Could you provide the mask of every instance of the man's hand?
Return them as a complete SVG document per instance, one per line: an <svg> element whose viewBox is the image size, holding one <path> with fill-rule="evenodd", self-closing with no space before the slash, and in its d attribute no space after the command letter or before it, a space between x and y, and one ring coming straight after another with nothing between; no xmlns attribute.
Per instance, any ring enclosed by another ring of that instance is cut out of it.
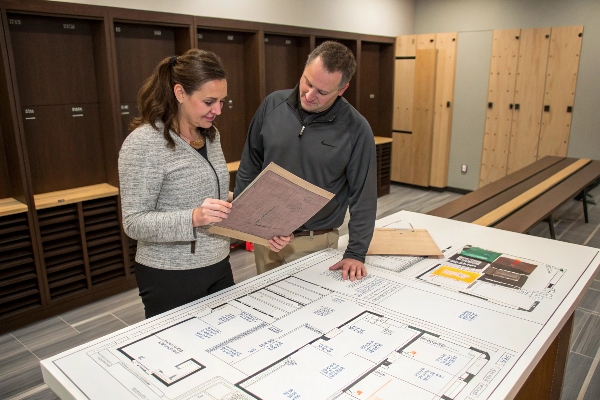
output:
<svg viewBox="0 0 600 400"><path fill-rule="evenodd" d="M278 252L291 242L294 237L293 233L288 236L285 236L273 237L273 239L269 240L269 247L271 251Z"/></svg>
<svg viewBox="0 0 600 400"><path fill-rule="evenodd" d="M340 261L329 268L329 270L335 270L342 269L342 276L343 280L347 280L349 278L351 282L357 279L361 279L367 275L366 268L363 263L355 259L345 258Z"/></svg>

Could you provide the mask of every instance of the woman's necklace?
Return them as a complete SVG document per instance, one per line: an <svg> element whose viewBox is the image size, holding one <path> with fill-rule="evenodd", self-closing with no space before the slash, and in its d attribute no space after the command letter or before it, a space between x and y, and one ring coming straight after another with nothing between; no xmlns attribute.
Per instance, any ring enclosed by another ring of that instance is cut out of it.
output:
<svg viewBox="0 0 600 400"><path fill-rule="evenodd" d="M190 141L189 139L185 138L184 138L193 148L197 150L203 147L205 143L205 140L203 136L202 137L201 135L199 139Z"/></svg>
<svg viewBox="0 0 600 400"><path fill-rule="evenodd" d="M199 138L195 140L191 140L186 137L180 133L180 137L181 137L191 146L195 149L197 150L202 148L205 144L205 139L203 135L199 133Z"/></svg>

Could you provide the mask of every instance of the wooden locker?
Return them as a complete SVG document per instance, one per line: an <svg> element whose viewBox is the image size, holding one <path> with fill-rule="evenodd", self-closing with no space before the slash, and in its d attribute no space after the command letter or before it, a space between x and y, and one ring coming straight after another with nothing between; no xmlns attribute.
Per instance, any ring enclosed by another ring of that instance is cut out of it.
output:
<svg viewBox="0 0 600 400"><path fill-rule="evenodd" d="M231 162L240 160L247 132L252 116L258 107L257 101L252 101L252 96L258 92L258 85L255 92L249 85L258 84L258 79L252 79L249 71L257 70L258 64L255 55L250 50L258 41L258 33L235 31L226 31L198 28L198 48L215 52L221 59L227 75L228 95L222 110L222 114L215 119L215 124L221 135L221 143L226 161Z"/></svg>
<svg viewBox="0 0 600 400"><path fill-rule="evenodd" d="M417 39L417 35L404 35L396 37L395 48L395 57L397 58L412 57L416 57Z"/></svg>
<svg viewBox="0 0 600 400"><path fill-rule="evenodd" d="M30 161L31 176L34 194L50 192L106 182L103 162L98 108L97 104L83 104L79 104L23 107L23 113L25 142Z"/></svg>
<svg viewBox="0 0 600 400"><path fill-rule="evenodd" d="M550 48L549 53L546 86L543 104L544 108L538 153L538 159L547 155L566 156L568 147L578 70L583 32L583 26L572 26L570 27L553 27L551 33Z"/></svg>
<svg viewBox="0 0 600 400"><path fill-rule="evenodd" d="M456 67L457 33L445 33L436 35L436 47L437 53L435 87L435 109L434 113L430 178L429 185L433 187L444 188L447 186L450 149L452 118L452 111L454 88L454 79Z"/></svg>
<svg viewBox="0 0 600 400"><path fill-rule="evenodd" d="M265 73L266 77L265 81L266 93L267 95L277 90L290 89L295 87L298 83L302 75L308 54L310 53L310 37L271 34L265 33Z"/></svg>
<svg viewBox="0 0 600 400"><path fill-rule="evenodd" d="M514 99L514 95L518 62L520 29L509 30L494 31L488 95L488 107L486 113L486 119L483 148L479 182L479 188L506 175Z"/></svg>
<svg viewBox="0 0 600 400"><path fill-rule="evenodd" d="M139 116L139 111L137 107L137 95L145 80L150 77L158 63L168 56L177 55L175 47L175 33L172 27L168 28L144 24L138 25L129 23L115 22L113 28L115 45L118 87L121 118L122 134L124 138L130 131L128 127L133 118Z"/></svg>
<svg viewBox="0 0 600 400"><path fill-rule="evenodd" d="M537 160L537 155L540 130L544 89L546 81L546 73L550 36L550 28L541 28L537 29L522 29L520 35L520 44L512 120L507 170L507 174L514 172Z"/></svg>
<svg viewBox="0 0 600 400"><path fill-rule="evenodd" d="M411 168L411 179L408 183L421 186L429 186L429 180L431 168L433 125L435 90L436 50L433 48L419 49L418 47L417 52L415 68L415 90L413 106L413 121L412 142L413 162Z"/></svg>
<svg viewBox="0 0 600 400"><path fill-rule="evenodd" d="M415 57L410 58L395 59L394 80L394 107L392 127L394 131L412 132L412 115L414 95Z"/></svg>
<svg viewBox="0 0 600 400"><path fill-rule="evenodd" d="M393 132L392 153L392 166L390 176L392 181L401 182L410 182L412 178L412 172L413 164L415 159L412 148L412 134L409 133Z"/></svg>

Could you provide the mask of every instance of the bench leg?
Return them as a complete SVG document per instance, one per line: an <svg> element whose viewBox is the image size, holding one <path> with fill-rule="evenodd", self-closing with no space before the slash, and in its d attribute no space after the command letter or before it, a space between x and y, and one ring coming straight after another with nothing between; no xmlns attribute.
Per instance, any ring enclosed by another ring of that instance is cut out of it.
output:
<svg viewBox="0 0 600 400"><path fill-rule="evenodd" d="M582 191L582 201L583 205L584 217L585 223L588 223L589 221L587 205L587 188L584 188Z"/></svg>
<svg viewBox="0 0 600 400"><path fill-rule="evenodd" d="M552 239L556 239L555 231L554 227L554 223L552 214L551 213L548 217L548 221L550 233Z"/></svg>

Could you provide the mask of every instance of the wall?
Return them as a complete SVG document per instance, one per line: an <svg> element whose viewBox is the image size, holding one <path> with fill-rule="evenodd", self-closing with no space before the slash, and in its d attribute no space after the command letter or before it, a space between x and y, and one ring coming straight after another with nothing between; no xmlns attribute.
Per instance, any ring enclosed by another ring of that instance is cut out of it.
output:
<svg viewBox="0 0 600 400"><path fill-rule="evenodd" d="M224 0L217 1L195 0L80 0L53 0L67 2L176 13L183 14L262 22L377 35L392 36L411 34L413 30L415 0L371 0L367 2L362 0Z"/></svg>
<svg viewBox="0 0 600 400"><path fill-rule="evenodd" d="M417 0L415 11L415 33L459 32L458 42L459 50L466 49L461 43L464 38L469 46L491 37L491 31L498 29L530 28L583 25L584 30L578 80L576 91L568 156L600 159L600 112L598 98L600 89L600 0L572 0L568 2L561 0ZM450 159L449 186L465 189L477 189L483 139L483 126L475 122L485 119L485 104L475 106L465 100L476 98L486 98L487 81L473 80L465 87L465 83L457 82L455 104ZM471 64L478 68L487 60L489 73L489 52L481 51L465 52L456 59L463 65L457 65L457 80L461 75L460 68L467 72ZM460 166L463 162L470 165L467 175L461 175ZM476 121L462 121L468 114L467 109ZM460 59L470 55L471 59Z"/></svg>

